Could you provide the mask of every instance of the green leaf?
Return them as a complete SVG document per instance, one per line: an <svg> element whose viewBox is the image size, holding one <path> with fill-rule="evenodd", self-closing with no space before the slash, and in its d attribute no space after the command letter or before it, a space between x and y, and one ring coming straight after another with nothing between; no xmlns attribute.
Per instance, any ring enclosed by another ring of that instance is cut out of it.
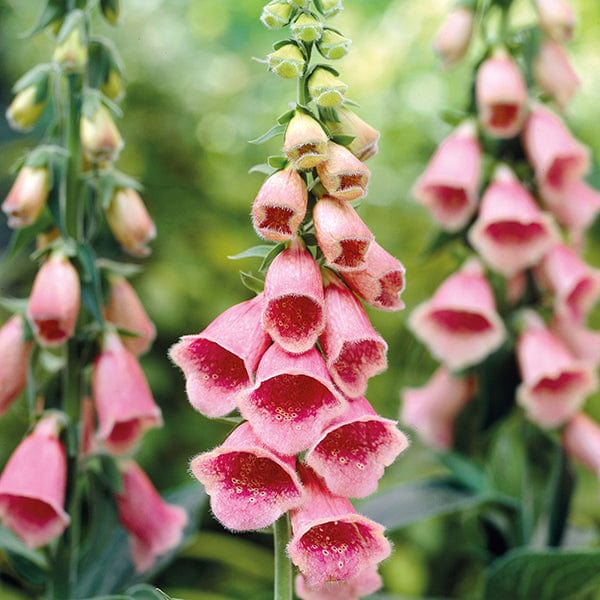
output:
<svg viewBox="0 0 600 600"><path fill-rule="evenodd" d="M169 596L157 588L147 584L138 584L128 589L127 592L133 600L172 600Z"/></svg>
<svg viewBox="0 0 600 600"><path fill-rule="evenodd" d="M332 139L332 141L340 145L345 146L349 146L355 138L355 136L349 135L345 135L339 134L341 135L333 135L331 139Z"/></svg>
<svg viewBox="0 0 600 600"><path fill-rule="evenodd" d="M0 525L0 549L8 553L13 557L20 556L23 561L27 561L41 570L47 570L48 567L45 555L39 551L33 550L27 547L19 537Z"/></svg>
<svg viewBox="0 0 600 600"><path fill-rule="evenodd" d="M452 473L457 482L466 488L475 492L486 492L489 488L489 483L485 471L471 461L460 454L455 452L440 453L438 458Z"/></svg>
<svg viewBox="0 0 600 600"><path fill-rule="evenodd" d="M295 108L284 113L278 117L277 122L281 125L286 125L294 117L295 113Z"/></svg>
<svg viewBox="0 0 600 600"><path fill-rule="evenodd" d="M265 133L257 138L249 141L249 143L258 145L264 143L269 140L278 135L283 134L287 125L278 123L270 129Z"/></svg>
<svg viewBox="0 0 600 600"><path fill-rule="evenodd" d="M264 280L256 276L251 273L240 271L240 275L242 283L246 288L258 294L264 290Z"/></svg>
<svg viewBox="0 0 600 600"><path fill-rule="evenodd" d="M266 163L262 163L253 166L249 169L249 173L261 173L265 174L269 176L273 174L277 170Z"/></svg>
<svg viewBox="0 0 600 600"><path fill-rule="evenodd" d="M81 291L82 299L84 303L98 324L103 324L104 320L101 307L102 291L99 272L95 264L95 257L91 248L87 244L83 244L78 247L77 257L81 267L81 277L82 287Z"/></svg>
<svg viewBox="0 0 600 600"><path fill-rule="evenodd" d="M30 37L41 31L55 21L63 17L67 11L66 0L47 0L38 16L35 24L32 29L25 33L22 37Z"/></svg>
<svg viewBox="0 0 600 600"><path fill-rule="evenodd" d="M88 463L88 468L97 475L99 479L103 482L107 489L116 494L121 493L123 488L122 481L122 476L115 460L112 456L104 454L99 454L91 459Z"/></svg>
<svg viewBox="0 0 600 600"><path fill-rule="evenodd" d="M235 255L231 255L226 258L233 260L238 260L248 258L256 257L261 258L265 258L276 246L269 244L255 246Z"/></svg>
<svg viewBox="0 0 600 600"><path fill-rule="evenodd" d="M284 156L278 155L268 156L267 162L269 166L276 170L280 170L286 167L288 163L288 159Z"/></svg>
<svg viewBox="0 0 600 600"><path fill-rule="evenodd" d="M532 600L568 600L587 592L600 590L600 552L575 552L554 550L538 551L525 548L520 548L510 552L492 564L487 574L485 589L484 600Z"/></svg>

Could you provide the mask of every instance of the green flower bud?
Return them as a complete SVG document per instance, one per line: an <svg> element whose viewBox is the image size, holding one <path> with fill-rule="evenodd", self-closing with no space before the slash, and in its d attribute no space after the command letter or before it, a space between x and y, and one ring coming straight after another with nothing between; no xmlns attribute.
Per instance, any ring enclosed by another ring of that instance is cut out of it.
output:
<svg viewBox="0 0 600 600"><path fill-rule="evenodd" d="M318 9L324 16L329 17L334 16L343 10L343 0L315 0L315 3Z"/></svg>
<svg viewBox="0 0 600 600"><path fill-rule="evenodd" d="M17 130L26 131L34 126L43 111L47 101L49 88L49 80L52 70L52 66L47 64L43 64L35 67L22 76L14 85L13 90L16 94L6 113L7 120L12 128Z"/></svg>
<svg viewBox="0 0 600 600"><path fill-rule="evenodd" d="M105 18L111 25L115 25L117 23L120 12L120 0L101 0L100 3L102 12Z"/></svg>
<svg viewBox="0 0 600 600"><path fill-rule="evenodd" d="M53 60L65 70L72 72L79 72L83 70L87 62L88 54L85 25L85 19L82 11L78 10L71 12L65 20L60 30L57 41L58 43L53 54Z"/></svg>
<svg viewBox="0 0 600 600"><path fill-rule="evenodd" d="M293 35L296 40L308 43L316 41L320 39L323 32L323 27L321 23L312 16L304 13L302 13L291 26L291 30Z"/></svg>
<svg viewBox="0 0 600 600"><path fill-rule="evenodd" d="M343 103L348 86L334 75L330 70L321 67L317 67L308 80L308 91L312 99L320 106L324 108L335 108Z"/></svg>
<svg viewBox="0 0 600 600"><path fill-rule="evenodd" d="M269 68L272 72L283 78L290 79L300 77L304 71L305 63L305 58L299 47L295 44L291 43L287 43L279 48L275 51L267 56Z"/></svg>
<svg viewBox="0 0 600 600"><path fill-rule="evenodd" d="M307 0L288 0L289 4L290 4L295 7L300 8L304 8L307 2Z"/></svg>
<svg viewBox="0 0 600 600"><path fill-rule="evenodd" d="M340 59L346 55L350 51L351 40L330 29L326 29L317 45L319 51L326 59L335 60Z"/></svg>
<svg viewBox="0 0 600 600"><path fill-rule="evenodd" d="M270 29L277 29L286 26L290 21L292 13L292 6L286 2L280 1L274 1L264 6L260 19L264 25Z"/></svg>

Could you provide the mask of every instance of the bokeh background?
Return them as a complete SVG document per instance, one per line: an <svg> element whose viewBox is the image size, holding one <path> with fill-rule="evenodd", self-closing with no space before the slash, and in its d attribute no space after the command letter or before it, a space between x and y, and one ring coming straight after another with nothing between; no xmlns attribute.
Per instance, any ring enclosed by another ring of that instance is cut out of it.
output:
<svg viewBox="0 0 600 600"><path fill-rule="evenodd" d="M167 350L182 334L200 332L218 313L250 296L239 280L239 270L258 270L258 258L233 261L226 258L258 243L248 216L263 175L247 173L253 165L280 151L281 137L256 147L247 142L269 129L295 98L295 83L278 79L252 57L263 58L280 37L259 24L262 0L124 0L120 25L113 29L97 18L93 31L113 39L126 65L127 90L120 127L126 143L117 167L144 183L144 197L159 230L152 255L133 282L158 329L156 344L142 362L165 419L164 429L147 433L138 458L161 489L189 482L188 465L190 457L223 441L229 426L212 422L195 412L185 398L183 377L166 359ZM404 262L407 269L406 311L399 313L370 312L374 324L389 343L389 370L370 382L368 397L385 417L397 418L401 387L423 384L435 364L403 327L409 310L430 294L455 264L456 258L444 253L426 257L424 250L435 229L425 211L411 199L411 187L438 143L452 128L442 120L443 111L465 106L472 83L472 62L449 71L440 70L430 43L451 4L450 0L346 0L346 10L332 23L353 40L352 53L337 64L352 99L360 105L356 112L382 132L380 154L368 163L372 176L368 196L359 211L382 245ZM395 537L394 557L383 566L387 592L402 596L467 597L481 576L484 558L473 551L478 535L477 522L466 514L412 525ZM237 544L206 513L201 521L208 541L195 558L181 558L156 581L167 590L179 590L183 598L213 600L228 598L269 598L271 577L267 535L247 536ZM569 109L568 120L576 134L599 155L600 43L600 3L573 0L581 24L570 50L583 86ZM32 26L41 4L35 0L0 1L0 109L3 114L11 99L10 86L32 65L49 60L54 41L45 34L27 40L20 35ZM5 196L14 178L10 167L39 140L44 123L26 135L14 134L0 118L0 199ZM430 453L415 442L383 479L382 488L440 469ZM0 295L27 296L35 268L26 254L0 266ZM24 407L16 406L0 423L0 464L4 463L27 425ZM576 516L584 526L600 521L595 480L587 478L576 498ZM526 23L535 19L529 1L517 1L516 17ZM0 254L7 248L10 232L0 218ZM111 250L113 258L130 260Z"/></svg>

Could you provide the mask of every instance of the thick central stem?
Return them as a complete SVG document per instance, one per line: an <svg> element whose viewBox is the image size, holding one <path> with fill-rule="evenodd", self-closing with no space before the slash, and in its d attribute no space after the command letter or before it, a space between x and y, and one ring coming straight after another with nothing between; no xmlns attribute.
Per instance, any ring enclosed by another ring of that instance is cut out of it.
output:
<svg viewBox="0 0 600 600"><path fill-rule="evenodd" d="M286 547L290 538L291 529L290 525L289 514L287 512L273 524L274 540L275 566L274 591L274 600L292 600L292 566L286 552Z"/></svg>
<svg viewBox="0 0 600 600"><path fill-rule="evenodd" d="M66 120L66 128L65 141L68 157L63 193L63 214L65 234L69 237L79 242L81 239L79 194L80 190L80 141L79 134L81 106L81 93L82 79L81 74L68 74L68 98L67 102L68 114Z"/></svg>

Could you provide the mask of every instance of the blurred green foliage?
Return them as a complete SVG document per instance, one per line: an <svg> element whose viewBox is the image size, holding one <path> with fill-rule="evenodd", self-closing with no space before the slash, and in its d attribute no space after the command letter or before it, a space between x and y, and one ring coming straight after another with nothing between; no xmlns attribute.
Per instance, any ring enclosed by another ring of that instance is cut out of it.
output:
<svg viewBox="0 0 600 600"><path fill-rule="evenodd" d="M167 425L146 435L139 458L161 489L191 480L186 468L192 455L221 443L229 427L198 415L185 400L183 376L166 359L167 348L181 335L202 330L219 312L249 296L239 280L238 270L257 269L258 260L230 261L226 258L257 242L249 220L250 206L263 176L247 173L251 166L280 151L280 137L258 147L246 143L269 129L295 98L295 83L276 78L251 57L264 58L279 35L259 24L262 0L125 0L119 26L113 29L98 19L93 30L113 39L126 64L127 94L120 128L127 144L117 166L143 182L145 199L159 229L152 256L134 282L159 332L154 348L142 361ZM440 117L445 109L459 109L466 104L471 84L470 62L451 71L441 71L431 50L431 41L451 2L412 0L346 0L346 10L333 24L353 40L352 51L339 65L342 79L349 84L351 98L359 104L358 114L382 131L380 154L368 163L372 173L369 194L359 210L381 244L406 264L408 285L404 297L408 310L403 313L370 312L375 326L389 342L389 370L370 383L368 397L385 417L397 417L400 388L422 384L434 366L431 357L405 330L406 313L429 294L455 266L457 258L443 252L432 257L424 256L427 241L435 232L427 214L410 198L411 187L438 143L451 129ZM389 593L462 597L480 581L485 557L479 556L481 523L467 511L460 516L423 522L395 535L396 553L382 569ZM159 581L174 596L211 600L270 597L270 566L256 572L256 564L236 561L235 556L269 544L269 537L260 533L246 537L235 547L207 514L204 525L214 530L209 547L222 550L212 562L206 552L189 550ZM567 116L576 134L600 156L600 138L595 127L600 93L600 39L596 34L600 18L600 3L574 0L581 26L570 50L583 85ZM49 58L53 42L45 33L27 41L20 37L33 23L40 4L34 0L0 1L0 107L3 113L11 98L10 86L25 70ZM25 136L12 133L4 120L0 120L0 198L5 196L13 180L11 164L38 141L44 123ZM413 446L391 467L382 486L441 470L430 453L413 440ZM27 296L35 268L26 255L0 268L0 294ZM16 405L0 424L0 464L4 463L26 426L25 407ZM600 519L595 480L587 477L576 498L575 524L587 527ZM528 2L520 2L518 18L525 22L534 18ZM10 233L0 218L0 250L7 245ZM453 547L452 560L443 552L446 546Z"/></svg>

